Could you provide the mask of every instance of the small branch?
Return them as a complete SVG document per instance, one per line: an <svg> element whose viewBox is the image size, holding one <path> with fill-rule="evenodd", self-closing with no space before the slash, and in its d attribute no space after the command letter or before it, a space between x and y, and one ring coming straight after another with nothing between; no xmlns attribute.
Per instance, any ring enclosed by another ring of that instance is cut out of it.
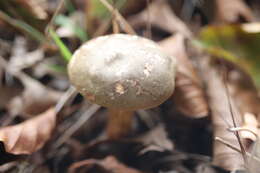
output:
<svg viewBox="0 0 260 173"><path fill-rule="evenodd" d="M113 14L114 12L116 19L121 25L120 25L125 32L129 34L136 35L136 33L132 27L128 23L124 18L119 12L118 10L113 8L113 7L109 2L108 4L107 0L98 0Z"/></svg>
<svg viewBox="0 0 260 173"><path fill-rule="evenodd" d="M241 153L242 155L242 152L240 148L235 146L234 145L219 137L215 137L215 140L222 143L223 144L237 152ZM246 156L250 157L254 159L259 162L260 165L260 158L253 155L251 153L245 152Z"/></svg>
<svg viewBox="0 0 260 173"><path fill-rule="evenodd" d="M79 119L74 123L73 124L69 129L64 132L62 136L58 139L57 140L55 144L53 146L55 149L62 145L65 142L82 126L84 124L99 110L100 106L94 104L90 106L85 113L83 113Z"/></svg>
<svg viewBox="0 0 260 173"><path fill-rule="evenodd" d="M52 17L50 21L47 25L44 32L45 32L45 34L47 37L48 39L49 35L49 29L53 27L53 24L56 17L60 12L64 5L64 0L60 0L60 1L56 10L55 11L55 12Z"/></svg>
<svg viewBox="0 0 260 173"><path fill-rule="evenodd" d="M112 20L113 32L114 34L119 33L119 28L116 18L116 9L114 1L113 2L113 10L112 17L113 15Z"/></svg>
<svg viewBox="0 0 260 173"><path fill-rule="evenodd" d="M146 29L146 33L148 38L151 39L152 39L152 30L151 17L150 2L150 0L146 0L147 8L147 16Z"/></svg>

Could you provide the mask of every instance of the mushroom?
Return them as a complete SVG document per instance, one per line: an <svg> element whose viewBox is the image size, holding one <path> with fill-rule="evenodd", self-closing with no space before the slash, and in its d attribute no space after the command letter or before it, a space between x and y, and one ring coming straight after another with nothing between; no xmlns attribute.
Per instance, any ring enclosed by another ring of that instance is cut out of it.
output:
<svg viewBox="0 0 260 173"><path fill-rule="evenodd" d="M131 121L134 110L145 109L156 107L162 103L172 95L174 89L176 65L176 59L166 54L155 42L139 36L124 34L110 34L112 35L101 36L91 40L81 46L73 55L68 67L68 74L71 82L80 93L91 102L108 108L109 115L108 130L108 136L111 138L117 138L126 135L131 127Z"/></svg>

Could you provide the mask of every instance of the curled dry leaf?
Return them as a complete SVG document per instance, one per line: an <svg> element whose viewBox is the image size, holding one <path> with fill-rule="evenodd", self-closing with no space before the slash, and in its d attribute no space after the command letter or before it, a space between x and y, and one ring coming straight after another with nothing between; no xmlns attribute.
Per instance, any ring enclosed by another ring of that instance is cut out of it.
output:
<svg viewBox="0 0 260 173"><path fill-rule="evenodd" d="M34 118L28 120L22 123L16 125L10 126L5 127L0 129L0 139L4 144L6 152L13 154L30 154L41 148L50 137L55 126L56 122L56 114L54 108L50 108L50 109Z"/></svg>
<svg viewBox="0 0 260 173"><path fill-rule="evenodd" d="M184 37L179 34L168 38L164 40L159 43L162 48L167 52L172 55L176 57L178 61L175 92L174 91L173 98L174 102L179 110L186 115L195 118L200 118L206 116L208 113L208 105L202 85L201 81L196 72L195 69L188 58L185 48L184 41Z"/></svg>
<svg viewBox="0 0 260 173"><path fill-rule="evenodd" d="M258 133L258 123L256 118L254 114L246 112L246 113L243 114L243 124L242 129L246 129L240 133L242 138L249 139L253 141L256 141L257 139L256 135L253 135Z"/></svg>
<svg viewBox="0 0 260 173"><path fill-rule="evenodd" d="M90 159L75 163L70 167L68 172L71 173L81 172L78 170L83 167L87 168L88 169L84 169L86 173L98 172L105 173L141 173L141 172L135 169L131 168L128 167L119 162L116 158L112 156L109 156L102 160Z"/></svg>

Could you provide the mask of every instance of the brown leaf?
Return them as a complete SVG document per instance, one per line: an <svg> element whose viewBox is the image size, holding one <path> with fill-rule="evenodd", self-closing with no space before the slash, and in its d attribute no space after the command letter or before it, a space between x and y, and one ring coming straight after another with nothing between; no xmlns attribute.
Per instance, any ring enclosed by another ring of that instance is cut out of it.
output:
<svg viewBox="0 0 260 173"><path fill-rule="evenodd" d="M0 56L6 56L9 52L10 54L11 48L11 43L5 40L1 39L0 40ZM1 26L1 19L0 21L0 29L1 27L0 32L1 36L2 34L1 33L1 29L5 27L3 26Z"/></svg>
<svg viewBox="0 0 260 173"><path fill-rule="evenodd" d="M173 150L174 147L172 142L169 138L164 126L163 127L162 123L147 133L138 137L132 140L139 142L141 142L144 146L148 146L141 151L142 154L152 150L152 151L157 150L155 151L160 151L162 152L166 150Z"/></svg>
<svg viewBox="0 0 260 173"><path fill-rule="evenodd" d="M169 54L174 56L177 58L178 64L176 79L176 85L173 97L174 102L179 110L186 115L195 118L200 118L206 116L208 113L208 105L202 85L200 78L199 78L195 69L191 63L186 52L184 42L184 37L179 34L168 38L164 40L159 43L162 48Z"/></svg>
<svg viewBox="0 0 260 173"><path fill-rule="evenodd" d="M243 131L241 131L241 138L249 139L256 142L257 138L254 134L258 134L258 123L255 115L251 113L246 112L246 113L243 114L243 122L242 129L246 129ZM245 131L245 130L249 130L250 131Z"/></svg>
<svg viewBox="0 0 260 173"><path fill-rule="evenodd" d="M9 73L8 73L1 67L1 63L0 66L0 102L0 107L5 107L13 98L22 93L22 92L24 88L20 81Z"/></svg>
<svg viewBox="0 0 260 173"><path fill-rule="evenodd" d="M211 109L212 121L214 137L218 137L226 141L239 149L238 137L231 132L228 132L227 129L233 127L233 120L232 116L233 114L236 124L236 126L239 127L242 125L242 116L238 113L238 109L234 103L234 100L229 97L225 87L225 85L221 77L219 72L213 66L209 65L209 56L204 56L197 61L200 63L201 69L201 75L207 86L207 94L209 98L209 104ZM227 146L222 144L215 140L213 144L213 162L214 164L223 168L227 170L237 170L244 169L244 161L242 155L236 151L233 150ZM230 104L233 106L231 111Z"/></svg>
<svg viewBox="0 0 260 173"><path fill-rule="evenodd" d="M30 12L34 15L39 19L47 19L48 15L46 9L47 11L47 1L45 0L16 0L16 2L21 4L22 6L23 7L30 10Z"/></svg>
<svg viewBox="0 0 260 173"><path fill-rule="evenodd" d="M68 172L71 173L81 172L83 171L80 171L80 167L87 167L84 172L87 173L97 172L97 170L102 173L141 173L141 172L135 169L127 167L118 161L117 161L115 157L111 156L109 156L102 160L91 159L78 162L71 165Z"/></svg>
<svg viewBox="0 0 260 173"><path fill-rule="evenodd" d="M154 26L155 26L160 28L171 33L179 32L188 37L190 37L192 34L187 27L174 13L171 9L167 1L165 0L157 0L155 1L149 5L149 9L147 8L141 12L136 15L133 16L128 19L129 23L135 28L141 27L145 25L146 25L148 19L146 14L150 14L149 21L153 27Z"/></svg>
<svg viewBox="0 0 260 173"><path fill-rule="evenodd" d="M243 116L243 123L242 128L245 129L249 130L257 134L257 129L260 118L260 99L258 95L258 92L250 76L235 66L234 66L232 71L229 72L228 77L228 84L230 93L234 99L235 102L238 107L240 112ZM256 139L255 135L247 131L241 131L241 137L243 138L250 139L253 141L257 140Z"/></svg>
<svg viewBox="0 0 260 173"><path fill-rule="evenodd" d="M12 100L8 106L9 109L11 114L15 115L21 113L29 115L35 115L39 114L43 112L52 106L57 103L57 102L60 98L62 93L46 87L37 81L32 78L29 77L22 74L18 75L22 81L25 87L25 89L21 95L22 96L16 97Z"/></svg>
<svg viewBox="0 0 260 173"><path fill-rule="evenodd" d="M55 126L56 122L56 114L54 108L50 108L50 109L34 118L28 120L22 123L16 125L10 126L5 127L0 129L0 139L4 144L6 152L14 154L30 154L41 148L50 137Z"/></svg>
<svg viewBox="0 0 260 173"><path fill-rule="evenodd" d="M13 115L17 114L22 113L30 115L36 115L41 113L57 103L57 102L60 98L62 93L58 91L56 91L50 88L48 88L33 78L32 78L25 73L16 68L11 68L13 67L8 65L10 64L6 62L4 58L0 56L0 68L2 68L13 76L19 79L23 85L24 89L20 95L13 98L10 102L6 103L9 109L9 113ZM7 88L9 87L8 85L4 91L12 91L11 88ZM6 94L0 94L2 96ZM23 51L23 48L20 50ZM13 97L12 92L11 94ZM1 104L1 99L0 102Z"/></svg>
<svg viewBox="0 0 260 173"><path fill-rule="evenodd" d="M242 19L242 22L246 22L250 22L254 20L254 17L251 11L247 5L241 0L215 0L215 3L211 3L213 2L211 1L208 2L215 5L215 8L213 9L214 15L213 13L214 17L213 21L216 23L234 23L241 22L240 20ZM206 4L205 7L206 9Z"/></svg>

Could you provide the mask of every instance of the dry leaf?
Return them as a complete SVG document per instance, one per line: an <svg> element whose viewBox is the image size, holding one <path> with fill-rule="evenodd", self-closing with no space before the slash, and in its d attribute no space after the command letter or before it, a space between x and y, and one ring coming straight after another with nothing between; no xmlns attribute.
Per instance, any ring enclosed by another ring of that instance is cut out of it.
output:
<svg viewBox="0 0 260 173"><path fill-rule="evenodd" d="M28 49L28 42L24 37L20 36L16 36L14 42L13 47L12 45L11 55L10 59L8 63L8 67L11 71L12 70L20 71L26 68L28 68L38 63L42 60L44 59L44 55L43 48L38 48L34 50L29 52L27 49Z"/></svg>
<svg viewBox="0 0 260 173"><path fill-rule="evenodd" d="M178 64L176 80L176 85L173 97L174 102L179 110L186 115L195 118L200 118L206 116L208 113L208 105L207 101L205 97L204 89L200 80L193 66L188 58L185 48L184 41L184 37L179 34L168 38L164 40L159 43L160 45L167 53L176 57L178 61Z"/></svg>
<svg viewBox="0 0 260 173"><path fill-rule="evenodd" d="M52 106L58 101L61 96L62 93L46 87L42 84L36 80L32 78L25 73L24 73L18 68L13 68L7 63L3 57L0 57L0 67L3 68L12 75L19 79L23 85L24 89L25 88L21 95L15 97L9 102L11 103L7 103L9 108L9 112L11 115L15 115L21 113L32 115L35 114L39 114L46 110ZM19 43L17 48L13 53L17 55L20 51L21 54L25 51L23 45L24 41L21 37L21 39L18 39L20 43ZM10 90L5 90L8 91Z"/></svg>
<svg viewBox="0 0 260 173"><path fill-rule="evenodd" d="M247 167L249 171L249 173L255 173L259 171L260 169L260 161L259 163L260 155L260 143L259 138L260 132L259 134L260 130L258 133L258 138L254 143L252 147L251 154L253 156L249 157L248 158L248 163Z"/></svg>
<svg viewBox="0 0 260 173"><path fill-rule="evenodd" d="M233 70L229 72L228 79L228 84L230 93L234 99L235 102L238 107L240 112L243 116L243 124L241 128L249 130L254 133L257 134L258 129L258 124L260 116L260 106L259 108L260 103L260 99L256 92L258 92L250 76L238 69L233 69ZM256 136L248 131L241 131L241 137L244 138L254 141L256 140Z"/></svg>
<svg viewBox="0 0 260 173"><path fill-rule="evenodd" d="M258 132L258 123L255 115L251 113L245 112L247 113L243 114L243 119L244 119L242 127L242 129L250 130L248 131L241 131L240 133L242 138L249 139L253 141L256 141L257 139L257 137L253 134L257 134Z"/></svg>
<svg viewBox="0 0 260 173"><path fill-rule="evenodd" d="M46 12L47 8L47 0L15 0L19 3L21 3L21 5L25 8L29 9L35 16L36 17L39 19L47 19L48 15L47 10Z"/></svg>
<svg viewBox="0 0 260 173"><path fill-rule="evenodd" d="M26 68L30 67L40 62L44 57L44 53L42 47L31 52L24 52L24 54L19 54L11 57L11 58L9 62L9 68L12 68L18 70L22 70Z"/></svg>
<svg viewBox="0 0 260 173"><path fill-rule="evenodd" d="M212 121L214 137L218 137L226 141L236 147L239 148L238 140L234 133L226 131L231 127L233 127L233 122L231 110L229 106L231 103L232 107L232 110L237 127L240 127L242 124L242 118L238 112L238 110L231 98L230 101L225 88L225 85L221 79L220 74L214 67L209 65L209 57L205 57L201 58L197 61L200 63L202 77L205 82L207 86L207 92L209 99L209 105L211 109ZM214 164L223 168L227 170L240 170L244 168L244 161L241 154L233 150L227 146L222 144L215 140L213 144L213 162Z"/></svg>
<svg viewBox="0 0 260 173"><path fill-rule="evenodd" d="M147 8L143 11L129 18L128 20L131 26L135 28L139 28L140 27L145 26L148 20L147 16L148 12L150 15L149 20L152 26L156 26L162 29L171 33L175 33L176 32L181 33L185 36L190 37L192 34L184 23L174 14L166 0L157 0L155 1L149 5L149 12Z"/></svg>
<svg viewBox="0 0 260 173"><path fill-rule="evenodd" d="M205 3L204 8L205 12L206 10L206 14L210 19L213 15L213 22L218 23L234 23L239 22L242 18L243 22L249 22L254 20L254 17L251 11L247 5L242 1L244 0L213 0L216 2L212 2L212 0L206 0L207 3ZM210 8L208 7L213 6Z"/></svg>
<svg viewBox="0 0 260 173"><path fill-rule="evenodd" d="M15 85L10 86L2 85L2 87L0 83L0 107L6 107L12 99L18 95L22 92L23 88L22 86L18 86L14 84Z"/></svg>
<svg viewBox="0 0 260 173"><path fill-rule="evenodd" d="M141 172L135 169L131 168L128 167L119 162L116 158L112 156L109 156L102 160L90 159L75 163L71 166L70 167L68 172L71 173L82 172L78 169L82 167L87 167L84 172L87 173L93 173L94 171L97 172L97 170L101 173L141 173Z"/></svg>
<svg viewBox="0 0 260 173"><path fill-rule="evenodd" d="M0 139L4 144L6 152L14 154L30 154L41 148L50 137L52 133L56 123L56 114L54 108L50 108L50 109L34 118L28 120L22 123L16 125L4 127L0 129Z"/></svg>
<svg viewBox="0 0 260 173"><path fill-rule="evenodd" d="M11 114L14 115L21 113L29 115L36 115L41 113L57 103L57 102L60 98L62 94L62 93L46 87L37 81L29 77L22 74L19 75L19 76L23 83L25 88L21 96L19 96L15 97L12 101L11 100L8 106Z"/></svg>
<svg viewBox="0 0 260 173"><path fill-rule="evenodd" d="M20 81L15 78L5 71L2 67L1 61L0 63L0 99L0 107L5 107L13 98L22 93L22 92L24 88Z"/></svg>
<svg viewBox="0 0 260 173"><path fill-rule="evenodd" d="M11 48L11 43L7 41L0 38L0 56L4 56L8 54L9 52L10 54ZM0 22L0 28L4 26L1 26L1 20ZM1 31L0 29L0 33L1 35Z"/></svg>
<svg viewBox="0 0 260 173"><path fill-rule="evenodd" d="M146 146L141 152L140 150L140 154L143 154L149 151L158 151L162 152L166 150L173 150L174 147L172 142L169 138L164 126L161 124L159 125L147 133L138 137L132 140L134 141L142 143L145 147Z"/></svg>

